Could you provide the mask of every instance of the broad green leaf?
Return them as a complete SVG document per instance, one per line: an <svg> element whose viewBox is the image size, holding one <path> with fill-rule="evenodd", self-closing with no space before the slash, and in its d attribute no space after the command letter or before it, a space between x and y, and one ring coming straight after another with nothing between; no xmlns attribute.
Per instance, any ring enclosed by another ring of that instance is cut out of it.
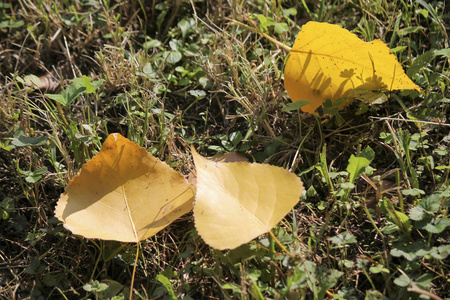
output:
<svg viewBox="0 0 450 300"><path fill-rule="evenodd" d="M349 165L347 166L347 170L350 175L349 179L349 183L353 184L358 177L364 172L366 168L371 162L374 158L375 155L373 150L369 147L366 147L362 152L358 154L358 156L351 155L351 156L349 160Z"/></svg>
<svg viewBox="0 0 450 300"><path fill-rule="evenodd" d="M424 27L420 26L408 26L408 27L398 30L398 34L401 36L405 36L410 34L413 33L418 32L425 29Z"/></svg>
<svg viewBox="0 0 450 300"><path fill-rule="evenodd" d="M61 92L61 94L45 94L47 97L60 103L64 106L68 106L69 105L75 100L85 91L86 91L86 87L82 86L81 86L77 83L73 83L73 84Z"/></svg>
<svg viewBox="0 0 450 300"><path fill-rule="evenodd" d="M68 105L68 100L61 94L45 94L45 96L49 97L49 98L58 102L64 106Z"/></svg>
<svg viewBox="0 0 450 300"><path fill-rule="evenodd" d="M142 46L144 49L157 48L162 44L159 40L153 39L150 40L145 42Z"/></svg>
<svg viewBox="0 0 450 300"><path fill-rule="evenodd" d="M42 136L35 138L31 138L21 135L17 138L13 138L13 139L11 143L17 147L32 146L38 146L46 144L47 140L47 136Z"/></svg>
<svg viewBox="0 0 450 300"><path fill-rule="evenodd" d="M406 74L410 77L411 77L416 74L423 68L429 65L433 59L434 58L433 51L427 51L416 58L408 69Z"/></svg>
<svg viewBox="0 0 450 300"><path fill-rule="evenodd" d="M283 22L281 23L276 23L274 27L274 31L279 34L281 34L285 32L289 31L289 28L287 24Z"/></svg>
<svg viewBox="0 0 450 300"><path fill-rule="evenodd" d="M434 56L439 56L450 57L450 48L444 48L446 49L442 49L434 51Z"/></svg>
<svg viewBox="0 0 450 300"><path fill-rule="evenodd" d="M286 8L288 9L283 9L283 13L284 17L289 18L290 16L294 16L297 15L297 10L294 8Z"/></svg>
<svg viewBox="0 0 450 300"><path fill-rule="evenodd" d="M394 279L394 283L399 286L402 287L407 287L411 283L411 279L407 276L403 274L398 277Z"/></svg>
<svg viewBox="0 0 450 300"><path fill-rule="evenodd" d="M83 288L85 291L97 293L105 291L108 287L108 285L100 282L96 280L92 282L92 283L84 285Z"/></svg>
<svg viewBox="0 0 450 300"><path fill-rule="evenodd" d="M265 15L259 14L256 16L259 21L259 27L263 32L267 32L268 31L268 27L271 26L276 25L276 23L272 18L264 16Z"/></svg>
<svg viewBox="0 0 450 300"><path fill-rule="evenodd" d="M417 277L414 281L414 283L418 286L423 289L429 289L433 278L433 275L428 273L420 275L418 278Z"/></svg>
<svg viewBox="0 0 450 300"><path fill-rule="evenodd" d="M80 88L84 87L86 88L85 92L88 93L88 94L93 92L97 89L103 84L104 80L102 79L95 81L92 82L92 79L84 75L83 76L78 78L74 78L72 81L73 85L75 85L76 88Z"/></svg>
<svg viewBox="0 0 450 300"><path fill-rule="evenodd" d="M423 219L423 218L427 216L427 214L425 210L421 207L417 206L412 208L411 208L409 213L409 217L413 220L415 221L419 221Z"/></svg>
<svg viewBox="0 0 450 300"><path fill-rule="evenodd" d="M437 259L442 260L446 259L450 254L450 245L442 245L440 246L431 248L430 255Z"/></svg>
<svg viewBox="0 0 450 300"><path fill-rule="evenodd" d="M363 151L358 154L358 157L364 157L370 161L371 163L375 157L375 153L371 147L369 146L367 146Z"/></svg>
<svg viewBox="0 0 450 300"><path fill-rule="evenodd" d="M103 283L108 285L108 287L105 291L101 292L99 299L123 300L124 298L119 295L118 294L123 290L124 286L120 283L114 280L110 279L103 279L102 282Z"/></svg>
<svg viewBox="0 0 450 300"><path fill-rule="evenodd" d="M78 88L77 84L72 84L72 85L63 91L62 90L62 95L63 95L66 101L65 105L64 103L62 103L66 106L70 105L73 101L77 99L82 93L86 91L86 87L83 86L79 87Z"/></svg>
<svg viewBox="0 0 450 300"><path fill-rule="evenodd" d="M408 189L402 190L402 194L406 196L416 196L423 195L426 193L422 190L417 188L411 188L413 189Z"/></svg>
<svg viewBox="0 0 450 300"><path fill-rule="evenodd" d="M350 173L349 180L350 183L354 183L357 177L358 178L364 171L365 167L369 165L371 163L370 162L367 158L363 157L357 157L353 155L352 154L349 160L349 164L347 167L347 171Z"/></svg>
<svg viewBox="0 0 450 300"><path fill-rule="evenodd" d="M422 241L418 241L411 244L394 244L393 247L390 252L391 255L397 257L403 257L407 259L409 261L413 261L417 259L418 257L422 257L430 253L431 249L431 248L425 245Z"/></svg>
<svg viewBox="0 0 450 300"><path fill-rule="evenodd" d="M304 271L306 275L308 287L310 288L314 295L314 299L324 299L325 296L328 289L333 288L337 284L338 280L344 273L333 269L327 269L322 267L318 267L315 263L309 261L305 261L300 269Z"/></svg>
<svg viewBox="0 0 450 300"><path fill-rule="evenodd" d="M187 19L185 18L180 21L179 21L177 25L181 29L183 41L187 35L195 30L195 20L192 18Z"/></svg>
<svg viewBox="0 0 450 300"><path fill-rule="evenodd" d="M403 225L405 229L406 230L407 230L411 229L411 225L412 226L409 218L406 214L399 211L394 211L393 214L395 214ZM397 218L394 218L393 220L400 228L400 226L397 222Z"/></svg>
<svg viewBox="0 0 450 300"><path fill-rule="evenodd" d="M180 61L182 57L182 54L178 51L170 51L170 52L167 58L167 62L170 64L174 64Z"/></svg>
<svg viewBox="0 0 450 300"><path fill-rule="evenodd" d="M287 279L287 285L289 289L295 289L304 288L307 284L307 275L304 270L301 269L297 267L295 267L292 273Z"/></svg>
<svg viewBox="0 0 450 300"><path fill-rule="evenodd" d="M391 250L391 255L397 257L403 256L405 258L410 261L412 261L416 260L417 256L415 253L411 252L404 251L400 249L395 248Z"/></svg>
<svg viewBox="0 0 450 300"><path fill-rule="evenodd" d="M0 29L13 28L19 28L25 25L25 22L22 20L15 20L12 18L8 18L10 19L4 19L1 21L0 22Z"/></svg>
<svg viewBox="0 0 450 300"><path fill-rule="evenodd" d="M14 199L10 197L5 197L0 203L0 219L6 220L9 219L10 215L10 213L14 211L15 207Z"/></svg>
<svg viewBox="0 0 450 300"><path fill-rule="evenodd" d="M328 238L328 240L338 246L344 246L347 244L356 243L357 241L355 237L348 232L345 232L343 233L333 237Z"/></svg>
<svg viewBox="0 0 450 300"><path fill-rule="evenodd" d="M63 274L57 274L47 273L42 277L42 281L46 286L51 287L56 285L62 281L64 277Z"/></svg>
<svg viewBox="0 0 450 300"><path fill-rule="evenodd" d="M89 82L90 84L86 91L87 93L91 93L98 89L104 82L104 80L102 79L91 82L89 77ZM84 75L83 77L85 77Z"/></svg>
<svg viewBox="0 0 450 300"><path fill-rule="evenodd" d="M381 210L383 211L383 213L387 215L389 220L397 226L397 229L402 229L402 228L407 231L412 227L409 217L405 214L401 212L394 209L393 208L387 199L382 199L384 200L379 202Z"/></svg>
<svg viewBox="0 0 450 300"><path fill-rule="evenodd" d="M390 273L389 269L385 268L384 265L380 264L378 264L378 265L370 267L369 270L370 272L375 274L378 273L382 272L387 274Z"/></svg>
<svg viewBox="0 0 450 300"><path fill-rule="evenodd" d="M435 218L430 220L428 219L423 220L416 223L416 227L420 229L423 229L431 233L435 233L435 234L443 232L446 228L450 226L450 219L439 218Z"/></svg>
<svg viewBox="0 0 450 300"><path fill-rule="evenodd" d="M169 45L173 52L174 51L179 51L182 47L182 45L180 41L176 39L172 39L169 43Z"/></svg>
<svg viewBox="0 0 450 300"><path fill-rule="evenodd" d="M440 195L436 193L426 197L420 201L419 205L418 206L422 208L426 211L431 213L435 213L439 210L440 206L440 200L441 196Z"/></svg>
<svg viewBox="0 0 450 300"><path fill-rule="evenodd" d="M43 167L35 171L22 171L20 172L24 174L28 176L24 179L28 182L31 183L35 183L41 179L43 174L47 172L47 167Z"/></svg>
<svg viewBox="0 0 450 300"><path fill-rule="evenodd" d="M41 260L37 258L33 258L31 262L27 268L25 269L25 273L30 274L37 274L41 273L47 268L46 265L42 264L41 265Z"/></svg>
<svg viewBox="0 0 450 300"><path fill-rule="evenodd" d="M381 292L377 290L368 290L366 291L365 300L384 300L385 298Z"/></svg>
<svg viewBox="0 0 450 300"><path fill-rule="evenodd" d="M206 92L202 90L191 90L190 89L189 94L195 97L200 99L205 97L206 96Z"/></svg>
<svg viewBox="0 0 450 300"><path fill-rule="evenodd" d="M306 100L298 100L300 101L293 102L288 104L282 108L282 111L286 111L285 112L294 110L298 110L305 105L310 103L312 101Z"/></svg>
<svg viewBox="0 0 450 300"><path fill-rule="evenodd" d="M440 201L441 195L440 195L436 193L422 199L418 205L410 209L409 216L412 220L418 221L422 220L426 217L432 217L434 213L438 211L440 207Z"/></svg>
<svg viewBox="0 0 450 300"><path fill-rule="evenodd" d="M42 81L41 80L38 76L34 75L27 75L25 76L24 76L23 80L27 85L34 86L40 86L42 85Z"/></svg>
<svg viewBox="0 0 450 300"><path fill-rule="evenodd" d="M169 296L172 300L176 300L178 299L176 296L171 283L167 277L162 274L158 274L156 277L156 280L160 282L166 289Z"/></svg>

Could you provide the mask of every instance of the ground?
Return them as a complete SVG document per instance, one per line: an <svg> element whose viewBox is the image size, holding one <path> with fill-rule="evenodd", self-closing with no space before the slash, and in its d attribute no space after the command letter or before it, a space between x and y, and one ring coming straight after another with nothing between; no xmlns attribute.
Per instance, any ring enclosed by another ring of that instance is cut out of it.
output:
<svg viewBox="0 0 450 300"><path fill-rule="evenodd" d="M128 299L137 246L140 250L132 294L134 299L329 299L441 299L449 297L449 194L449 71L450 57L448 33L449 5L444 1L242 1L102 1L92 0L40 1L21 0L0 2L0 253L0 299ZM53 214L60 195L86 162L97 154L109 133L120 133L187 177L195 169L190 150L192 144L204 157L236 151L252 162L280 166L300 177L306 189L298 204L272 231L236 249L220 252L207 245L197 233L192 212L182 217L152 237L138 244L82 238L69 232ZM376 102L356 100L340 110L326 103L314 114L306 114L293 105L284 87L284 67L298 32L309 20L336 24L356 34L363 41L381 40L396 57L411 80L423 91L388 91Z"/></svg>

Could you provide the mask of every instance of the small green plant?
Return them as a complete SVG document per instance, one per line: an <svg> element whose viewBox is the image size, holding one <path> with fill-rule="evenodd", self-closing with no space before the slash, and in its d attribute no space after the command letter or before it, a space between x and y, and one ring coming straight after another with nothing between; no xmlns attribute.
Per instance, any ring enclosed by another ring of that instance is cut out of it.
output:
<svg viewBox="0 0 450 300"><path fill-rule="evenodd" d="M63 90L60 94L46 94L46 96L58 102L64 107L68 107L72 103L83 93L90 94L94 92L103 84L104 80L99 80L91 82L91 78L84 76L80 78L76 78L72 80L72 84L67 88Z"/></svg>

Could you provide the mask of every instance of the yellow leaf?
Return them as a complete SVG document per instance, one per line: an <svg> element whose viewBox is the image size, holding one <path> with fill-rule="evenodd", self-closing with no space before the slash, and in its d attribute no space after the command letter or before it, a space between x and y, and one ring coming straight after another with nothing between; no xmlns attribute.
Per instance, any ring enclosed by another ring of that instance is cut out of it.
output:
<svg viewBox="0 0 450 300"><path fill-rule="evenodd" d="M303 189L303 184L297 176L282 168L269 165L244 162L217 162L201 157L192 146L192 151L197 172L197 191L194 210L195 225L199 234L207 244L216 249L233 249L269 231L284 218L287 213L298 203Z"/></svg>
<svg viewBox="0 0 450 300"><path fill-rule="evenodd" d="M248 162L248 159L244 156L243 155L236 152L230 152L226 153L219 153L210 158L212 161L221 162ZM196 170L195 169L190 172L190 173L188 177L188 181L195 189L197 181L196 172Z"/></svg>
<svg viewBox="0 0 450 300"><path fill-rule="evenodd" d="M55 210L56 217L65 223L64 226L75 234L90 238L128 242L136 242L149 238L178 218L192 210L193 192L183 175L170 168L167 164L155 158L143 148L133 143L119 134L110 134L104 143L101 150L94 158L84 165L78 176L71 180L65 192L61 196Z"/></svg>
<svg viewBox="0 0 450 300"><path fill-rule="evenodd" d="M420 92L420 88L415 85L404 72L401 65L383 42L379 40L375 40L369 43L364 42L351 32L338 26L326 23L308 22L302 28L292 48L284 71L285 81L285 87L289 94L292 101L307 100L312 101L301 108L304 112L313 113L328 98L334 100L345 97L349 100L365 93L358 92L350 93L354 90L385 91L404 89L416 90ZM371 101L364 98L360 100ZM342 103L341 108L347 103Z"/></svg>

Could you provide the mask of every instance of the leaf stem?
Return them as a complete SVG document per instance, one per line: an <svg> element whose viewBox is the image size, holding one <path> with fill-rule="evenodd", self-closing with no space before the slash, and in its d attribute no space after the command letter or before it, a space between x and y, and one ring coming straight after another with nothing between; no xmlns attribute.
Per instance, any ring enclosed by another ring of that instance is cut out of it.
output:
<svg viewBox="0 0 450 300"><path fill-rule="evenodd" d="M442 298L428 291L415 287L410 287L406 289L410 292L413 292L421 294L429 297L436 300L442 300Z"/></svg>
<svg viewBox="0 0 450 300"><path fill-rule="evenodd" d="M375 223L375 222L372 217L370 212L367 207L365 201L364 203L364 199L362 205L364 211L370 222L378 234L384 239L384 235L380 230Z"/></svg>
<svg viewBox="0 0 450 300"><path fill-rule="evenodd" d="M129 300L132 300L133 292L134 283L136 271L138 261L140 245L140 242L138 242L137 245L137 247L135 259L133 268L131 281L130 286Z"/></svg>
<svg viewBox="0 0 450 300"><path fill-rule="evenodd" d="M282 244L281 243L275 236L272 232L273 231L269 231L270 238L271 236L272 238L283 251L292 258L295 258L295 256L288 252L288 251L284 245Z"/></svg>
<svg viewBox="0 0 450 300"><path fill-rule="evenodd" d="M270 258L273 260L275 256L275 246L274 242L275 238L273 234L269 235L269 244Z"/></svg>
<svg viewBox="0 0 450 300"><path fill-rule="evenodd" d="M257 34L259 34L263 36L267 39L269 40L280 47L288 51L291 51L291 47L290 47L279 41L268 35L260 30L249 26L236 20L230 19L233 23L235 25L237 25L245 28Z"/></svg>
<svg viewBox="0 0 450 300"><path fill-rule="evenodd" d="M270 235L269 236L269 248L270 258L272 262L275 260L275 244L274 242L276 238L275 238L273 234L272 234ZM275 272L276 272L274 264L270 264L270 269L271 279L270 281L273 287L274 283L275 285L275 276L276 278Z"/></svg>
<svg viewBox="0 0 450 300"><path fill-rule="evenodd" d="M307 12L308 16L312 19L312 15L311 12L308 7L305 0L302 0L303 7L304 7Z"/></svg>

